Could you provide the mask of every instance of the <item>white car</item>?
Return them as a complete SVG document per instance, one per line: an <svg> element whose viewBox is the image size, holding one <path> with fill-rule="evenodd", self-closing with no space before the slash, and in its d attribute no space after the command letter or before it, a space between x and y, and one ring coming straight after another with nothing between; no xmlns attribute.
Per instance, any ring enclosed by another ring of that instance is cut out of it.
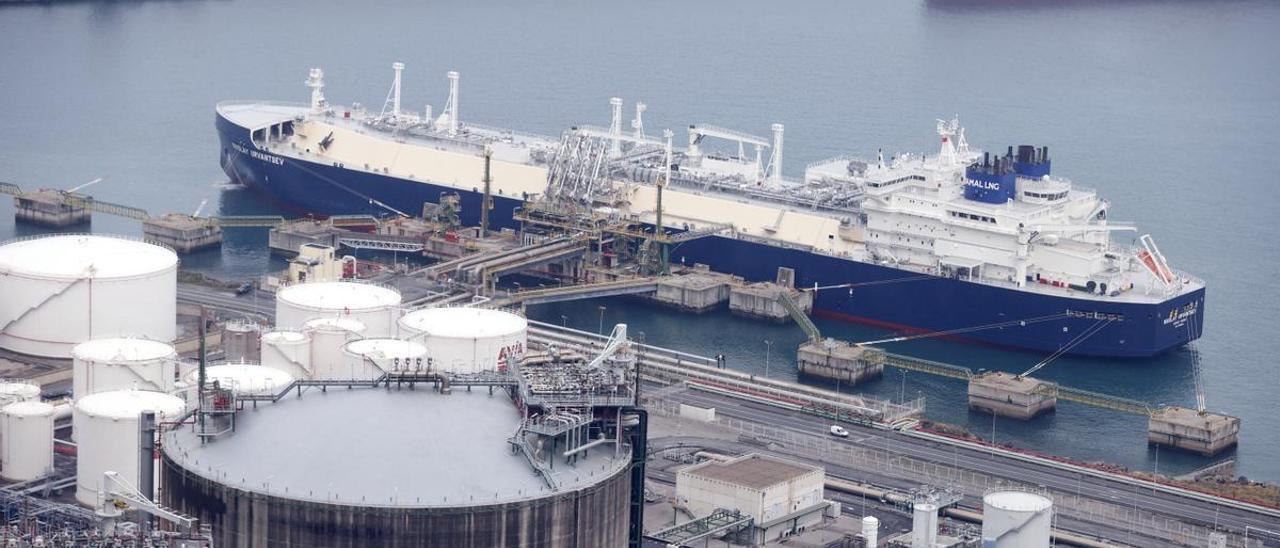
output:
<svg viewBox="0 0 1280 548"><path fill-rule="evenodd" d="M829 430L831 435L838 437L845 438L849 437L849 432L844 428L837 425L832 425Z"/></svg>

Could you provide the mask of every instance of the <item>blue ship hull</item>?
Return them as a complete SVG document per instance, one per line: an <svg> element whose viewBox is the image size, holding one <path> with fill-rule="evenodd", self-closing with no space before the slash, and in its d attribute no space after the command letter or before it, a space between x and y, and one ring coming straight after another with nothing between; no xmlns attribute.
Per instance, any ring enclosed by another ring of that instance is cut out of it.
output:
<svg viewBox="0 0 1280 548"><path fill-rule="evenodd" d="M679 244L669 252L672 262L708 264L713 270L738 275L752 281L774 280L779 266L794 268L798 287L861 284L909 278L913 280L818 292L813 308L818 315L913 332L945 332L995 324L1005 327L969 331L955 336L969 341L1044 352L1056 352L1099 323L1098 317L1117 318L1072 348L1068 354L1104 357L1150 357L1180 346L1202 336L1205 291L1201 289L1158 303L1101 302L1068 294L1053 295L938 277L799 250L717 236L711 236ZM216 122L222 146L221 163L231 180L250 186L288 207L319 214L381 213L380 208L370 203L370 197L409 214L418 214L424 202L438 203L442 194L458 193L461 201L461 221L468 226L478 225L482 194L440 185L277 156L257 150L250 139L248 130L218 116ZM489 222L493 228L520 228L513 214L523 203L518 199L495 195ZM1019 321L1048 317L1052 320L1023 323Z"/></svg>

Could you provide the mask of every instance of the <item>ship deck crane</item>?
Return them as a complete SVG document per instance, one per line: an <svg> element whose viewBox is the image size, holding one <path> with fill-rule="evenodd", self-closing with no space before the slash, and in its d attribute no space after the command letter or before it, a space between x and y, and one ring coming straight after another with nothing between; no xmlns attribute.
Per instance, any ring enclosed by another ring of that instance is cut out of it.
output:
<svg viewBox="0 0 1280 548"><path fill-rule="evenodd" d="M705 137L713 137L736 142L738 146L737 158L741 160L746 160L745 145L753 145L755 152L754 164L757 174L761 173L763 159L762 154L763 149L771 146L770 142L765 138L743 132L712 125L695 124L688 127L689 144L685 154L691 157L701 156L698 146Z"/></svg>

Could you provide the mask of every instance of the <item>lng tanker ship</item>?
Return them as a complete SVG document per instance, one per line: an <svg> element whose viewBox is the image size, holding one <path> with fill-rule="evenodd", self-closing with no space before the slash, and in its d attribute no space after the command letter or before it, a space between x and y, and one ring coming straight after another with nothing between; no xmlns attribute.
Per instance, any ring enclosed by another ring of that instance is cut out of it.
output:
<svg viewBox="0 0 1280 548"><path fill-rule="evenodd" d="M688 145L673 147L671 131L662 140L645 134L640 103L628 130L623 130L622 99L613 98L610 127L574 127L558 139L460 121L457 72L448 72L449 98L439 114L402 110L400 98L401 63L395 63L392 90L378 113L356 104L346 108L329 104L323 94L323 71L313 68L306 83L311 90L309 103L230 101L215 107L223 167L231 180L254 188L285 205L316 214L383 213L414 215L446 196L458 196L464 225L479 225L485 153L492 157L490 228L519 228L518 212L532 201L552 197L577 201L588 209L651 226L657 224L659 194L664 228L694 234L669 249L671 261L698 263L754 281L774 280L780 266L794 269L796 286L815 289L815 314L917 333L933 333L985 343L1054 353L1111 357L1149 357L1185 344L1201 336L1205 286L1201 280L1171 268L1151 237L1109 218L1109 201L1052 173L1048 147L1018 146L994 153L971 149L957 120L937 121L938 153L840 157L809 164L801 181L782 174L783 126L774 123L771 139L700 123L688 127Z"/></svg>

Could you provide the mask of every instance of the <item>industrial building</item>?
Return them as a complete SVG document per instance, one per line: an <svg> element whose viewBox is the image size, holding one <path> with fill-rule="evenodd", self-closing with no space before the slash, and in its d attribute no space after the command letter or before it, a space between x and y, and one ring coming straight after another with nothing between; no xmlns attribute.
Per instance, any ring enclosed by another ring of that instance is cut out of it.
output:
<svg viewBox="0 0 1280 548"><path fill-rule="evenodd" d="M753 524L753 542L762 543L779 540L821 523L832 505L823 499L825 472L820 468L759 454L749 454L726 461L710 460L681 470L677 476L676 501L695 517L709 516L718 510L734 511L751 519Z"/></svg>

